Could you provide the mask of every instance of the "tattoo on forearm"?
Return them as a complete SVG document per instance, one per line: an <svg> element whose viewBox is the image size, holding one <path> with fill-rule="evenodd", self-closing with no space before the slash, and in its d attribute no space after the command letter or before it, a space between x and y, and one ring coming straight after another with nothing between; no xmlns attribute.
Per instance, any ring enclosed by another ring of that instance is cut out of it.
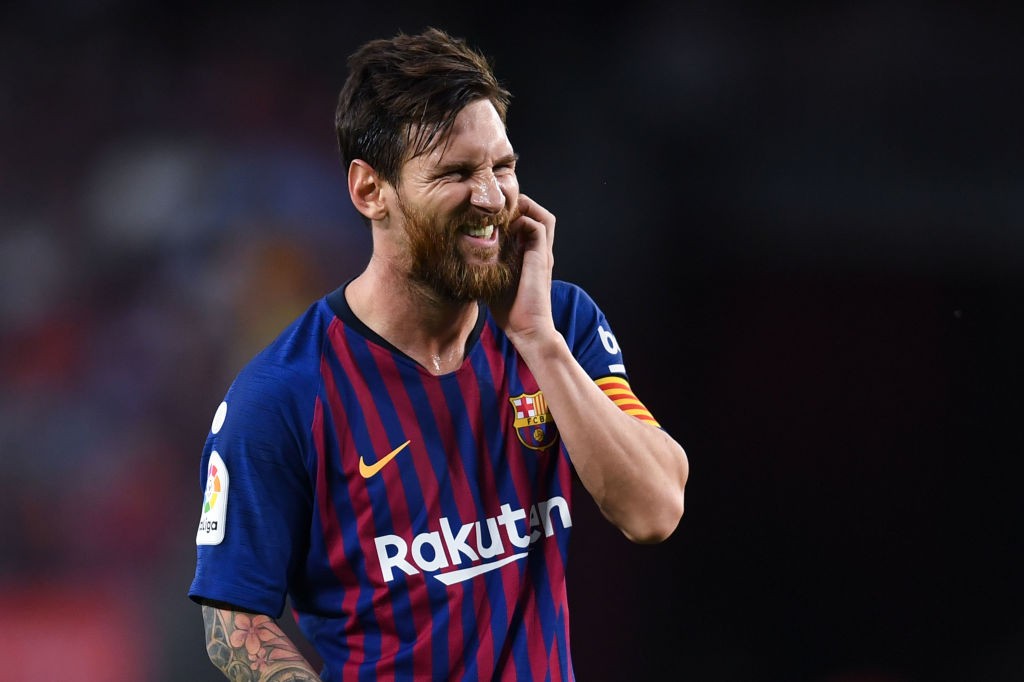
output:
<svg viewBox="0 0 1024 682"><path fill-rule="evenodd" d="M233 682L316 682L320 679L292 642L273 619L266 616L219 609L204 605L202 609L207 639L207 651L212 662Z"/></svg>

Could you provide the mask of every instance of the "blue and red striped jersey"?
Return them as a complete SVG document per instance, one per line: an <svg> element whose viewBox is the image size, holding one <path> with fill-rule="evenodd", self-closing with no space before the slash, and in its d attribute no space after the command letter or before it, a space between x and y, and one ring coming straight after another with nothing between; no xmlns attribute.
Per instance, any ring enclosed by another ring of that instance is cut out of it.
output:
<svg viewBox="0 0 1024 682"><path fill-rule="evenodd" d="M483 305L459 370L436 377L366 327L351 313L341 288L316 302L240 372L218 408L202 456L203 511L197 535L197 566L188 596L197 601L212 600L279 618L289 598L300 628L324 660L323 680L573 680L565 574L572 517L572 467L535 377ZM624 410L658 426L630 390L620 350L606 318L588 294L576 285L556 280L551 290L555 322L580 364Z"/></svg>

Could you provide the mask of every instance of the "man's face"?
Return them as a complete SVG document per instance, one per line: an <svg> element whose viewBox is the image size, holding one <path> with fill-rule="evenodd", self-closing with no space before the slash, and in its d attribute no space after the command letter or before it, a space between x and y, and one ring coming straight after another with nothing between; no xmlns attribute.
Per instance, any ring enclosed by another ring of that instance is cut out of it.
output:
<svg viewBox="0 0 1024 682"><path fill-rule="evenodd" d="M410 160L403 166L398 201L408 245L409 275L413 281L427 286L445 300L460 302L497 300L518 283L522 254L515 237L509 234L509 225L515 218L514 209L518 201L518 184L515 173L515 156L498 114L487 100L480 100L469 105L459 113L448 140L430 153Z"/></svg>

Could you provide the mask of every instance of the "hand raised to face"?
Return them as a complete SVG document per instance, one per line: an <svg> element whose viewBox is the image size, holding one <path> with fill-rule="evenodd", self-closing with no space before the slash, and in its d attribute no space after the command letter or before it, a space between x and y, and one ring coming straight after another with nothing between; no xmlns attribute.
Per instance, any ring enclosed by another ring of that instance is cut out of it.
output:
<svg viewBox="0 0 1024 682"><path fill-rule="evenodd" d="M518 241L522 254L522 269L518 285L505 300L491 303L492 313L514 344L523 339L554 329L551 311L551 286L554 261L553 246L556 219L554 215L527 195L521 193L518 199L518 216L509 224L510 238Z"/></svg>

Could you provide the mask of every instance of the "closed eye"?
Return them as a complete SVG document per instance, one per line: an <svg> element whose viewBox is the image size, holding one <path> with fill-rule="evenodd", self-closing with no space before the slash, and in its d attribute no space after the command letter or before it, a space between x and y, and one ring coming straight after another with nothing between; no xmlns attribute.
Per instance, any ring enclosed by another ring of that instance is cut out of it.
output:
<svg viewBox="0 0 1024 682"><path fill-rule="evenodd" d="M436 171L436 177L439 179L446 179L456 181L464 181L469 179L477 172L477 168L468 164L452 164L438 167ZM518 158L518 154L511 154L496 161L492 168L492 172L496 174L507 174L515 171L516 163Z"/></svg>
<svg viewBox="0 0 1024 682"><path fill-rule="evenodd" d="M514 172L518 158L517 153L512 155L498 160L498 161L494 166L494 173L503 172Z"/></svg>
<svg viewBox="0 0 1024 682"><path fill-rule="evenodd" d="M448 166L437 169L436 178L454 181L465 181L472 177L476 170L468 166Z"/></svg>

